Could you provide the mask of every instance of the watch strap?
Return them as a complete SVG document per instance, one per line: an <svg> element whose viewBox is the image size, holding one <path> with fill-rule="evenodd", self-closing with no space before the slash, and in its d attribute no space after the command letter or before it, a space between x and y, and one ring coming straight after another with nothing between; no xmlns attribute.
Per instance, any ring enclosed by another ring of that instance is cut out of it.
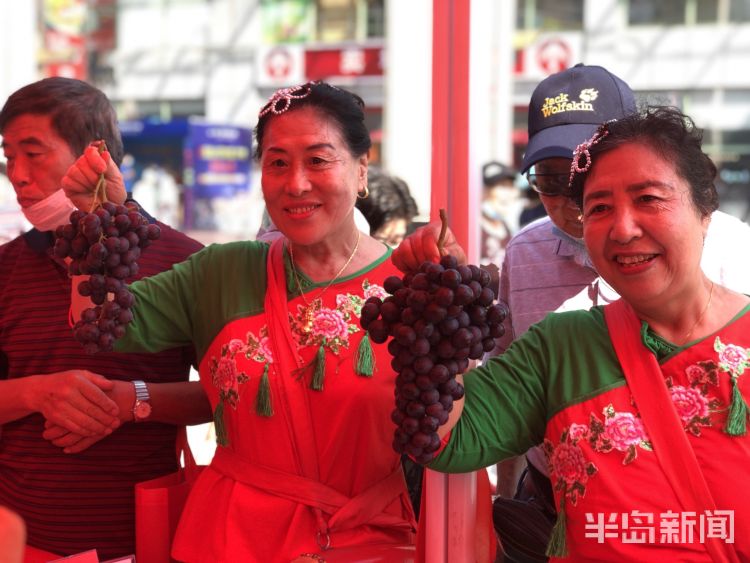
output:
<svg viewBox="0 0 750 563"><path fill-rule="evenodd" d="M136 401L150 401L150 396L147 385L144 381L140 380L134 380L133 383L135 389L135 393Z"/></svg>

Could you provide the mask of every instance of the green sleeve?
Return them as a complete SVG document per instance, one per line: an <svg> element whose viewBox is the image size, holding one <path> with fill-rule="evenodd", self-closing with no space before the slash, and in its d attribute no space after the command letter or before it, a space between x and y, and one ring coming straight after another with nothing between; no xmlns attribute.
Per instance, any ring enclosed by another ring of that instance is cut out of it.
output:
<svg viewBox="0 0 750 563"><path fill-rule="evenodd" d="M116 342L115 350L125 352L154 352L182 345L194 344L199 362L214 337L229 321L262 312L266 286L266 261L268 245L264 243L243 241L206 247L167 271L132 283L129 288L136 298L133 310L134 319L127 327L127 334Z"/></svg>
<svg viewBox="0 0 750 563"><path fill-rule="evenodd" d="M551 417L568 406L580 402L605 389L624 384L604 323L602 311L598 308L591 311L577 311L549 315L514 342L505 353L490 359L483 365L467 372L464 377L466 393L464 409L445 449L429 466L433 469L446 472L466 472L489 466L505 458L521 454L542 442L547 423Z"/></svg>

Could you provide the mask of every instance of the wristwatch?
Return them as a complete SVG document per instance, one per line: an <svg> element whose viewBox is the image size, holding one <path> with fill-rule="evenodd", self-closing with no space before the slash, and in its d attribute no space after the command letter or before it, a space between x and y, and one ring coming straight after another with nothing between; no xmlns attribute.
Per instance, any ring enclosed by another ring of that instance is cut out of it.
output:
<svg viewBox="0 0 750 563"><path fill-rule="evenodd" d="M135 393L135 402L133 408L134 422L140 422L144 421L150 417L152 410L150 402L150 395L146 383L143 381L137 380L133 382Z"/></svg>

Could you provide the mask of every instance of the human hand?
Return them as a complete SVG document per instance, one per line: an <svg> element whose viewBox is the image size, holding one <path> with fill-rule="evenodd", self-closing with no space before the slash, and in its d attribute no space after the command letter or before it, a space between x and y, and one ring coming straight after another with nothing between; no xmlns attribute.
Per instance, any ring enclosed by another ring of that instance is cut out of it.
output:
<svg viewBox="0 0 750 563"><path fill-rule="evenodd" d="M116 204L123 204L126 198L126 191L121 173L112 159L108 151L99 152L99 141L87 147L84 152L68 170L62 180L62 186L67 196L77 208L87 212L91 210L97 197L96 190L101 174L104 174L104 187L106 199ZM103 200L102 196L98 196L99 200Z"/></svg>
<svg viewBox="0 0 750 563"><path fill-rule="evenodd" d="M114 388L115 383L99 375L86 370L68 370L52 374L34 376L30 379L29 400L31 409L42 414L47 420L72 432L85 436L107 435L120 425L120 410L116 402L107 396L106 392Z"/></svg>
<svg viewBox="0 0 750 563"><path fill-rule="evenodd" d="M61 426L55 424L47 420L45 423L45 429L42 434L43 438L49 441L54 445L63 449L64 453L70 454L79 453L87 449L92 445L109 435L109 433L104 433L93 436L84 436L78 433L72 432Z"/></svg>
<svg viewBox="0 0 750 563"><path fill-rule="evenodd" d="M424 261L439 262L442 255L449 254L455 256L459 264L466 264L466 256L451 230L447 227L443 243L443 254L441 255L438 245L442 224L438 221L434 221L418 229L413 233L405 238L399 246L393 251L392 260L395 266L404 273L416 271Z"/></svg>
<svg viewBox="0 0 750 563"><path fill-rule="evenodd" d="M45 429L42 436L56 446L63 448L64 452L71 454L83 451L99 441L109 435L112 431L107 431L91 436L71 431L49 420L45 420ZM135 392L132 382L112 380L113 388L105 393L118 407L118 415L119 425L133 420L132 407L135 401Z"/></svg>

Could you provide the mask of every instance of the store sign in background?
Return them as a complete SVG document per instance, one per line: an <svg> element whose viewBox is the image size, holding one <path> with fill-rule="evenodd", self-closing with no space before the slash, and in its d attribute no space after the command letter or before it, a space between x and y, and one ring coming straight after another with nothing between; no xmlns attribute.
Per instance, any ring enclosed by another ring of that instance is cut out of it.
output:
<svg viewBox="0 0 750 563"><path fill-rule="evenodd" d="M193 190L193 195L198 198L231 197L250 188L250 177L252 134L250 129L241 127L191 123L184 147L185 185Z"/></svg>
<svg viewBox="0 0 750 563"><path fill-rule="evenodd" d="M362 47L352 46L343 48L314 50L310 49L305 52L305 75L308 80L323 80L332 76L353 76L357 77L370 76L380 76L384 73L382 61L383 51L382 47Z"/></svg>
<svg viewBox="0 0 750 563"><path fill-rule="evenodd" d="M515 55L515 75L519 80L539 81L550 75L570 67L581 61L582 45L582 34L575 32L536 32L532 33L518 33L514 39Z"/></svg>
<svg viewBox="0 0 750 563"><path fill-rule="evenodd" d="M39 62L43 76L62 76L84 80L87 78L86 36L84 29L87 5L85 0L44 0L41 4L41 46L39 54Z"/></svg>
<svg viewBox="0 0 750 563"><path fill-rule="evenodd" d="M259 71L256 81L260 87L272 87L276 88L304 82L310 80L327 80L344 77L351 78L382 76L384 50L382 45L340 45L333 48L319 48L288 44L262 47L258 49Z"/></svg>

